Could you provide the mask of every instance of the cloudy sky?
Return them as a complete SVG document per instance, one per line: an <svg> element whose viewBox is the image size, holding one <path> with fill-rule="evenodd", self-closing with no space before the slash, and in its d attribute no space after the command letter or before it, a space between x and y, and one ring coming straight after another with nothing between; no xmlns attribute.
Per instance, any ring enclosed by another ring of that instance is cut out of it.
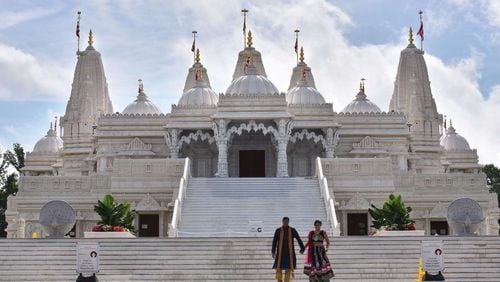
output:
<svg viewBox="0 0 500 282"><path fill-rule="evenodd" d="M178 1L103 0L83 1L46 0L18 1L0 0L0 124L0 147L4 150L14 142L20 142L29 152L40 137L44 136L53 117L63 115L70 92L76 57L77 40L75 35L76 11L82 11L81 34L84 43L90 27L94 32L95 46L102 54L111 96L115 111L120 111L135 98L137 79L142 77L148 96L165 112L170 112L170 105L178 102L188 68L192 63L191 30L198 30L197 44L201 51L202 63L207 67L213 89L217 92L224 92L230 82L238 53L243 48L241 7L250 9L247 26L254 33L254 45L262 54L268 76L280 90L285 91L295 62L293 29L300 28L300 43L305 49L306 62L312 67L318 89L338 112L355 96L360 78L365 77L368 97L384 110L388 109L400 51L407 45L407 30L410 25L418 29L418 10L424 10L425 36L424 47L433 93L439 112L451 118L457 131L467 139L472 147L478 149L481 163L493 163L500 166L500 127L497 123L500 115L500 1L490 0L405 1L393 0L365 0L239 1L208 0Z"/></svg>

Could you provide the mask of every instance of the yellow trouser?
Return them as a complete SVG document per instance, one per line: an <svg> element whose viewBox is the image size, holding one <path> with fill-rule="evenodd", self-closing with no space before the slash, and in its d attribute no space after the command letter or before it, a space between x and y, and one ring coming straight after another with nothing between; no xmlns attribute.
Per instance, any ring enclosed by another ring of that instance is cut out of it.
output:
<svg viewBox="0 0 500 282"><path fill-rule="evenodd" d="M276 280L279 282L290 282L291 280L291 269L286 269L284 278L283 280L282 274L281 272L276 274Z"/></svg>

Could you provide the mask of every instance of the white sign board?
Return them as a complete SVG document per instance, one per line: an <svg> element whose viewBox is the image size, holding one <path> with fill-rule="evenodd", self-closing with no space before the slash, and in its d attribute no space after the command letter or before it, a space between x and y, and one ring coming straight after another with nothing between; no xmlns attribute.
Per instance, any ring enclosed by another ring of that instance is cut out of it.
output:
<svg viewBox="0 0 500 282"><path fill-rule="evenodd" d="M262 235L263 229L263 222L261 221L249 221L249 234L254 236L258 236Z"/></svg>
<svg viewBox="0 0 500 282"><path fill-rule="evenodd" d="M424 270L430 273L435 274L439 272L444 270L444 251L442 241L422 241L422 251L421 249L422 262Z"/></svg>
<svg viewBox="0 0 500 282"><path fill-rule="evenodd" d="M77 273L95 273L99 272L100 268L99 261L100 257L99 242L77 242Z"/></svg>

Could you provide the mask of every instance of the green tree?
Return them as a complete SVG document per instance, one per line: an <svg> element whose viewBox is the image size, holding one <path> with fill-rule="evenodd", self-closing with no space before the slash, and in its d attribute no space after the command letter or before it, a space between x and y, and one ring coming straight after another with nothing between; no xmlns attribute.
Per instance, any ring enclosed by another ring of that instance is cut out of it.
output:
<svg viewBox="0 0 500 282"><path fill-rule="evenodd" d="M494 192L497 193L500 203L500 168L497 167L493 164L488 164L483 167L482 170L486 175L487 177L487 185L490 190L490 192Z"/></svg>
<svg viewBox="0 0 500 282"><path fill-rule="evenodd" d="M13 151L7 150L3 155L3 160L9 165L16 169L19 174L24 166L25 156L25 153L23 147L18 143L14 143L13 146Z"/></svg>
<svg viewBox="0 0 500 282"><path fill-rule="evenodd" d="M370 209L368 210L373 220L373 224L372 227L379 229L383 227L387 227L393 230L404 230L408 229L408 225L414 223L414 221L410 219L410 212L412 211L411 207L406 207L400 195L396 196L390 193L388 200L384 204L382 208L378 208L372 204Z"/></svg>
<svg viewBox="0 0 500 282"><path fill-rule="evenodd" d="M133 221L136 216L136 211L132 209L130 203L126 202L120 203L116 202L112 196L108 194L104 197L102 201L98 200L98 204L94 206L94 210L102 219L97 223L100 225L117 226L121 226L127 229L132 232L134 232L135 228L133 224Z"/></svg>
<svg viewBox="0 0 500 282"><path fill-rule="evenodd" d="M18 173L20 173L22 167L24 167L24 163L25 155L23 147L18 143L14 143L12 151L8 150L3 154L0 154L0 157L2 157L0 164L0 237L6 237L5 227L7 227L7 223L5 217L5 212L7 208L7 198L11 195L16 195L18 188ZM11 173L7 172L9 168L13 168L17 171Z"/></svg>

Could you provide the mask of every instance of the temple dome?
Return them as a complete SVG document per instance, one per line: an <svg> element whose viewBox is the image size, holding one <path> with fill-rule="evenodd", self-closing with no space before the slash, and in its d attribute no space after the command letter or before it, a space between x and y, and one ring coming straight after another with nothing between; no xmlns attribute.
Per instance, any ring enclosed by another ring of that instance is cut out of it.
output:
<svg viewBox="0 0 500 282"><path fill-rule="evenodd" d="M381 111L379 107L368 99L365 93L364 85L362 81L362 83L360 86L360 90L356 96L356 98L347 105L341 112L342 113L380 113Z"/></svg>
<svg viewBox="0 0 500 282"><path fill-rule="evenodd" d="M195 86L184 93L181 97L178 103L178 106L215 106L218 102L218 97L216 93L208 86L204 80L196 80Z"/></svg>
<svg viewBox="0 0 500 282"><path fill-rule="evenodd" d="M226 91L226 94L235 95L250 95L267 94L272 95L280 92L278 90L272 82L264 76L258 74L256 68L251 64L248 68L246 74L234 80L229 86Z"/></svg>
<svg viewBox="0 0 500 282"><path fill-rule="evenodd" d="M139 87L139 93L136 100L125 107L125 108L122 113L123 114L135 115L136 114L143 114L147 115L150 114L152 115L157 114L161 114L161 110L154 104L149 100L143 89L142 82Z"/></svg>
<svg viewBox="0 0 500 282"><path fill-rule="evenodd" d="M457 133L456 132L456 131L452 125L450 125L450 127L446 130L446 134L441 138L440 142L441 146L443 146L446 151L456 151L471 150L469 145L466 139Z"/></svg>
<svg viewBox="0 0 500 282"><path fill-rule="evenodd" d="M56 131L55 129L52 129L52 125L51 127L48 131L46 136L40 139L35 145L32 153L47 154L56 154L60 152L62 150L63 146L63 142L61 138L57 136Z"/></svg>
<svg viewBox="0 0 500 282"><path fill-rule="evenodd" d="M317 89L312 86L310 86L308 80L304 76L296 83L298 84L294 87L287 93L286 98L288 104L303 105L313 105L326 104L325 100L321 94Z"/></svg>

